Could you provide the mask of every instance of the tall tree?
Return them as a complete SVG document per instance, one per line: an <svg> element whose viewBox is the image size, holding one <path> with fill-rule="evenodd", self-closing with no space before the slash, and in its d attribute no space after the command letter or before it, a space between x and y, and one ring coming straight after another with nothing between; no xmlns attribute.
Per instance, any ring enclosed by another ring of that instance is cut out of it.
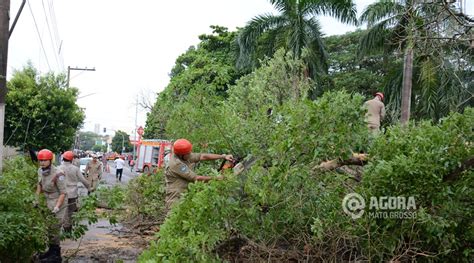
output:
<svg viewBox="0 0 474 263"><path fill-rule="evenodd" d="M66 84L66 79L64 75L56 75L52 73L42 76L37 71L32 65L27 65L23 70L14 72L12 78L8 84L9 91L6 100L7 107L5 129L5 144L13 146L22 147L25 149L36 149L47 148L53 151L60 151L70 149L73 144L76 132L82 125L85 115L81 108L76 104L78 92L77 88L69 88Z"/></svg>
<svg viewBox="0 0 474 263"><path fill-rule="evenodd" d="M158 95L155 103L151 111L148 115L145 130L145 138L158 138L167 139L167 135L165 129L172 113L179 108L178 105L187 100L195 100L190 95L194 91L202 92L208 94L215 94L218 100L222 100L226 98L229 85L233 85L239 77L244 73L236 69L236 45L235 47L236 32L229 32L226 27L216 26L211 26L212 34L205 34L198 36L201 41L197 46L192 46L183 54L178 57L170 74L170 82L163 92Z"/></svg>
<svg viewBox="0 0 474 263"><path fill-rule="evenodd" d="M254 17L240 33L238 37L238 42L240 49L240 53L238 61L238 67L245 67L252 66L256 60L256 52L260 41L263 54L271 57L275 51L281 48L292 52L297 59L304 58L308 68L307 75L315 77L317 72L327 72L327 57L322 38L319 22L316 17L318 15L330 15L346 23L356 23L357 19L355 6L352 0L269 0L279 13L278 15L269 14L265 14ZM305 56L302 55L306 52Z"/></svg>
<svg viewBox="0 0 474 263"><path fill-rule="evenodd" d="M112 146L112 151L120 153L125 152L131 152L133 149L132 144L131 146L129 134L123 131L119 130L118 130L112 139L112 143L111 148Z"/></svg>
<svg viewBox="0 0 474 263"><path fill-rule="evenodd" d="M354 32L349 32L343 35L337 35L325 37L324 41L328 54L329 69L328 73L332 85L328 85L330 89L342 90L341 89L353 92L358 92L366 95L371 96L383 86L386 73L383 66L386 62L381 54L377 54L360 58L358 57L359 43L361 36L366 32L362 30L358 30Z"/></svg>
<svg viewBox="0 0 474 263"><path fill-rule="evenodd" d="M79 149L85 151L92 150L93 146L97 144L95 143L100 140L101 140L100 135L93 132L87 131L85 132L79 132L77 136Z"/></svg>

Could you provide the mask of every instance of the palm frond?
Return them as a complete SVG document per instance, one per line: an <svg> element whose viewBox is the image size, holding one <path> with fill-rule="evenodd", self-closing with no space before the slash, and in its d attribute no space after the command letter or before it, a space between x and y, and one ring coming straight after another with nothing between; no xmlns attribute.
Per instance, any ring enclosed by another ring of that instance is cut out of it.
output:
<svg viewBox="0 0 474 263"><path fill-rule="evenodd" d="M302 0L302 9L306 15L328 15L338 19L341 23L357 24L357 12L355 4L352 0L327 0L323 1L319 0Z"/></svg>
<svg viewBox="0 0 474 263"><path fill-rule="evenodd" d="M306 25L307 35L311 37L309 37L310 42L306 45L308 48L309 58L313 61L316 71L323 72L327 73L328 67L327 61L328 59L328 55L323 42L323 35L321 31L321 27L318 20L315 18L311 19L306 21Z"/></svg>
<svg viewBox="0 0 474 263"><path fill-rule="evenodd" d="M437 76L437 69L435 64L431 58L427 57L419 62L419 75L418 84L420 88L420 98L423 102L418 104L420 104L420 109L422 113L428 116L431 116L434 121L440 117L435 113L439 112L440 97L438 92L439 88Z"/></svg>
<svg viewBox="0 0 474 263"><path fill-rule="evenodd" d="M384 20L368 30L362 37L359 44L359 57L369 54L380 52L384 50L384 47L387 42L387 36L391 33L387 29L387 24Z"/></svg>
<svg viewBox="0 0 474 263"><path fill-rule="evenodd" d="M388 80L386 84L383 89L385 97L386 108L387 114L387 119L389 123L396 123L400 117L401 109L401 97L403 76L403 72L402 67L404 66L400 64L399 67L390 72L388 76Z"/></svg>
<svg viewBox="0 0 474 263"><path fill-rule="evenodd" d="M289 38L287 39L288 43L287 45L288 49L292 51L293 55L297 58L301 58L301 53L307 42L307 37L306 35L304 22L302 17L298 17L298 18L293 20L290 29L289 34Z"/></svg>
<svg viewBox="0 0 474 263"><path fill-rule="evenodd" d="M282 16L275 16L271 14L265 14L257 16L250 21L247 25L240 33L237 38L237 42L240 48L240 53L237 61L237 65L239 68L247 66L251 63L251 56L255 50L258 38L265 32L272 29L276 28L281 27L287 22Z"/></svg>
<svg viewBox="0 0 474 263"><path fill-rule="evenodd" d="M394 1L390 0L381 0L377 2L368 6L363 12L359 19L359 23L367 23L370 28L372 26L378 22L399 16L403 13L404 7L400 4Z"/></svg>
<svg viewBox="0 0 474 263"><path fill-rule="evenodd" d="M291 10L296 3L296 1L294 0L270 0L270 3L274 6L276 10L282 13L286 12L287 10Z"/></svg>

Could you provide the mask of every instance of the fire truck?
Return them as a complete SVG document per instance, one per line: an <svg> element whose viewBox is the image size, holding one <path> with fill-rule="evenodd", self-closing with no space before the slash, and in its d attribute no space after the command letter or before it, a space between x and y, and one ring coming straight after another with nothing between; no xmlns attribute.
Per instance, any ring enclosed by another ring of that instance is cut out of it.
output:
<svg viewBox="0 0 474 263"><path fill-rule="evenodd" d="M137 171L149 174L149 173L154 172L158 169L164 167L164 163L165 151L170 153L171 149L171 142L166 140L156 139L149 139L147 140L142 140L138 145L136 167Z"/></svg>

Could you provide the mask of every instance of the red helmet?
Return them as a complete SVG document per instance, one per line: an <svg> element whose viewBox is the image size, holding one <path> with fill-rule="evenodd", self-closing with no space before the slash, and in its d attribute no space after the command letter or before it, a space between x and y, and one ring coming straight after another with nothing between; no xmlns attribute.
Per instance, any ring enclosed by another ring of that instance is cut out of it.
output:
<svg viewBox="0 0 474 263"><path fill-rule="evenodd" d="M72 161L74 157L74 153L71 151L68 151L64 152L62 156L63 158L64 159L70 161Z"/></svg>
<svg viewBox="0 0 474 263"><path fill-rule="evenodd" d="M192 149L192 143L185 139L179 139L175 141L173 145L173 150L175 154L181 155L185 155L191 153Z"/></svg>
<svg viewBox="0 0 474 263"><path fill-rule="evenodd" d="M378 92L374 94L376 95L374 96L379 96L382 102L384 99L384 94L382 92Z"/></svg>
<svg viewBox="0 0 474 263"><path fill-rule="evenodd" d="M51 160L53 159L53 155L52 151L51 151L47 149L44 149L39 151L37 156L38 160Z"/></svg>

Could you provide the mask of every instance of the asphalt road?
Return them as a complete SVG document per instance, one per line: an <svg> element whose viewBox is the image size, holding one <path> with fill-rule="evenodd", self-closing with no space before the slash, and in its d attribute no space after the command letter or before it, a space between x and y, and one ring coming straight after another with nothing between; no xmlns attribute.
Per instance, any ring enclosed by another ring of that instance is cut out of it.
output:
<svg viewBox="0 0 474 263"><path fill-rule="evenodd" d="M118 184L127 184L129 180L133 179L139 175L138 173L134 171L132 172L129 166L128 167L127 163L123 169L122 179L120 183L116 178L116 170L113 161L108 161L109 172L104 172L101 180L101 184L112 185L112 186Z"/></svg>
<svg viewBox="0 0 474 263"><path fill-rule="evenodd" d="M103 172L101 180L100 180L98 188L102 188L103 187L108 188L112 187L116 185L125 185L132 179L140 175L141 174L134 171L132 172L129 166L127 164L123 169L122 180L120 181L119 182L116 178L116 170L113 161L108 161L108 165L109 167L108 172L106 171ZM78 185L79 196L86 196L87 194L87 190L80 182Z"/></svg>

